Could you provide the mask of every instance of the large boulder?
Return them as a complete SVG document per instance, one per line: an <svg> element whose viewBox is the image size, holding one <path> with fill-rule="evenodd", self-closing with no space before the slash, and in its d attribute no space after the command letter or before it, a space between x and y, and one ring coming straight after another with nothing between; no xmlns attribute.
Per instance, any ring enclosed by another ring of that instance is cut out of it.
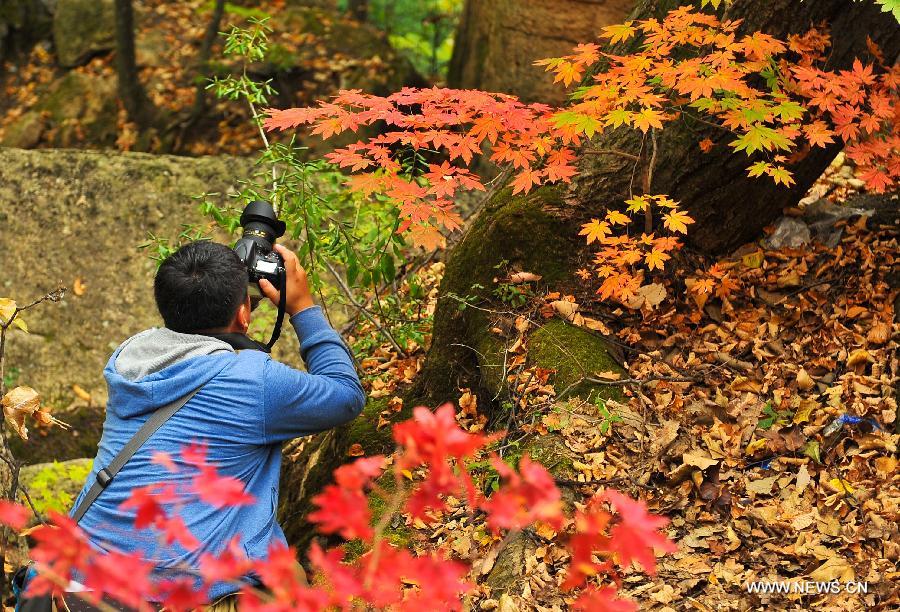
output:
<svg viewBox="0 0 900 612"><path fill-rule="evenodd" d="M57 54L57 62L64 67L73 67L86 62L93 55L113 49L115 45L115 23L114 0L58 0L53 20L53 36Z"/></svg>
<svg viewBox="0 0 900 612"><path fill-rule="evenodd" d="M31 332L12 331L7 338L6 368L16 368L19 384L33 386L54 408L63 409L74 403L73 383L90 392L93 406L104 406L106 390L101 372L111 352L126 337L160 323L152 295L152 278L157 264L137 246L147 241L149 233L175 238L186 224L209 222L200 214L195 196L217 192L222 203L239 188L238 181L251 175L252 160L226 157L184 158L141 154L44 149L32 151L0 148L0 277L0 294L25 303L63 284L70 290L60 304L44 304L24 315ZM279 346L290 352L293 333L285 333ZM62 421L79 420L72 415L59 414ZM73 291L77 279L80 291Z"/></svg>
<svg viewBox="0 0 900 612"><path fill-rule="evenodd" d="M115 77L70 71L48 85L40 95L40 99L34 107L4 129L0 145L15 148L34 148L40 144L64 148L86 145L90 147L113 147L117 138L117 126L116 119L118 108Z"/></svg>
<svg viewBox="0 0 900 612"><path fill-rule="evenodd" d="M561 103L565 98L565 89L553 83L553 77L532 64L535 60L568 54L575 45L596 40L603 26L622 21L635 4L633 0L477 0L467 0L458 31L448 76L449 86L466 89L479 89L514 94L527 101Z"/></svg>

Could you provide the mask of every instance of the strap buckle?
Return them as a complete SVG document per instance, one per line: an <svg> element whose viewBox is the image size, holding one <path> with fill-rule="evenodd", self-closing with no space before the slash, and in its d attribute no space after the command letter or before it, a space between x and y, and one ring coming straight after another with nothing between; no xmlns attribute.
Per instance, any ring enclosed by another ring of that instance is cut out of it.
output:
<svg viewBox="0 0 900 612"><path fill-rule="evenodd" d="M105 489L113 479L113 474L110 473L107 468L103 468L99 470L96 476L96 480L101 487Z"/></svg>

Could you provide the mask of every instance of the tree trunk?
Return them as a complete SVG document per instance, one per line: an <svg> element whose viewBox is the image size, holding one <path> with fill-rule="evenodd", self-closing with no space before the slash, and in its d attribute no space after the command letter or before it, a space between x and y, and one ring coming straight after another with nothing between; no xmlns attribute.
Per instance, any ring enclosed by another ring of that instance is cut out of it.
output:
<svg viewBox="0 0 900 612"><path fill-rule="evenodd" d="M147 127L152 123L154 114L151 104L139 80L135 56L135 42L133 9L131 0L115 0L116 50L115 62L118 81L118 93L129 119L141 127Z"/></svg>
<svg viewBox="0 0 900 612"><path fill-rule="evenodd" d="M225 7L225 0L216 0L212 15L204 36L198 56L195 97L194 103L189 121L192 125L206 110L206 81L209 71L209 65L212 53L212 49L218 35Z"/></svg>
<svg viewBox="0 0 900 612"><path fill-rule="evenodd" d="M499 265L543 275L542 284L562 292L578 284L574 272L591 258L576 230L583 221L628 198L633 175L640 176L643 169L623 155L584 155L580 174L571 186L539 189L525 196L513 196L509 187L494 195L449 255L435 317L431 349L414 388L406 394L404 406L437 405L458 399L460 387L470 387L479 394L479 406L496 422L502 417L503 403L490 401L504 385L506 340L489 330L512 325L501 312L509 308L495 301L492 290ZM730 152L725 134L683 121L672 124L657 135L657 154L651 192L668 194L682 202L696 220L688 237L692 247L710 253L721 253L755 237L786 207L798 201L837 153L837 147L815 152L792 167L797 185L789 189L767 180L746 177L747 156ZM856 56L866 56L866 36L870 36L891 59L900 54L900 30L893 18L870 3L851 4L844 0L819 0L799 3L794 0L737 0L724 12L727 19L742 19L741 32L763 31L782 38L825 21L831 26L834 37L829 63L831 68L849 67ZM283 484L282 519L290 515L289 538L301 546L309 536L309 529L297 520L309 506L309 499L334 467L347 460L346 449L366 436L359 428L373 428L380 408L371 402L360 424L316 437L285 466ZM555 387L583 396L597 392L610 397L613 389L579 384L585 374L617 368L614 352L591 332L558 322L541 329L543 337L529 339L529 363L556 370ZM589 147L594 150L620 150L646 161L651 142L635 130L619 129L599 135ZM635 11L635 18L659 17L689 0L643 0ZM459 308L462 296L475 296L490 308ZM711 153L701 154L696 143L709 136L718 145ZM362 442L365 452L384 450L389 441ZM640 193L640 182L632 186Z"/></svg>
<svg viewBox="0 0 900 612"><path fill-rule="evenodd" d="M448 73L448 82L451 87L463 89L479 89L513 94L527 101L537 101L560 104L565 100L563 88L554 85L552 76L533 66L535 60L568 54L576 44L594 40L604 26L623 20L635 4L635 0L467 0L460 20Z"/></svg>
<svg viewBox="0 0 900 612"><path fill-rule="evenodd" d="M365 22L368 18L369 4L369 0L348 0L348 11L353 18L361 22Z"/></svg>

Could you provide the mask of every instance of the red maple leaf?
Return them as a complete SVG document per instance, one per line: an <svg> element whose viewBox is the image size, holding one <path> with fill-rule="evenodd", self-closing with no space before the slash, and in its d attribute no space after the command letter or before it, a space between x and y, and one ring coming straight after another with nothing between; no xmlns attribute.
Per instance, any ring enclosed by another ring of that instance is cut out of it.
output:
<svg viewBox="0 0 900 612"><path fill-rule="evenodd" d="M343 549L339 547L332 548L326 551L321 548L317 542L313 542L308 552L308 557L310 561L319 571L332 587L332 604L344 608L350 599L361 596L364 591L363 583L359 575L358 568L347 564L343 562Z"/></svg>
<svg viewBox="0 0 900 612"><path fill-rule="evenodd" d="M481 507L488 513L487 522L493 530L523 528L538 520L546 522L558 528L561 522L561 495L550 473L540 464L532 461L527 454L520 459L518 473L498 457L492 457L492 464L504 481L500 488L489 498L482 502Z"/></svg>
<svg viewBox="0 0 900 612"><path fill-rule="evenodd" d="M0 500L0 523L8 526L15 530L19 530L25 527L31 515L30 511L22 505L5 500Z"/></svg>
<svg viewBox="0 0 900 612"><path fill-rule="evenodd" d="M365 494L360 489L350 489L335 485L327 485L321 493L312 498L312 503L319 508L307 516L308 520L317 524L319 531L326 534L338 533L346 539L360 538L368 541L372 536L372 531L370 526L371 514Z"/></svg>
<svg viewBox="0 0 900 612"><path fill-rule="evenodd" d="M175 612L185 612L203 607L208 601L206 589L197 589L196 580L186 577L158 582L156 586L156 596L166 604L166 609Z"/></svg>
<svg viewBox="0 0 900 612"><path fill-rule="evenodd" d="M156 527L163 532L164 538L167 545L177 542L187 550L191 551L199 547L199 542L187 526L182 517L178 516L169 517L164 516L157 519L155 523Z"/></svg>
<svg viewBox="0 0 900 612"><path fill-rule="evenodd" d="M239 479L228 476L220 476L212 466L205 466L192 480L190 490L195 492L203 502L217 508L233 507L253 504L255 497L245 492L245 483Z"/></svg>
<svg viewBox="0 0 900 612"><path fill-rule="evenodd" d="M145 605L145 596L152 591L151 575L153 570L153 564L142 559L139 553L125 554L114 551L101 555L96 555L87 569L84 581L85 586L93 592L92 597L95 601L101 599L107 594L119 602L134 609L143 609Z"/></svg>
<svg viewBox="0 0 900 612"><path fill-rule="evenodd" d="M41 526L32 532L31 536L35 543L30 552L31 559L45 566L60 578L67 581L70 577L72 570L84 571L95 553L89 544L85 535L70 517L51 511L49 514L50 524Z"/></svg>
<svg viewBox="0 0 900 612"><path fill-rule="evenodd" d="M119 507L125 509L136 509L134 524L135 528L142 529L156 523L158 519L163 519L167 516L162 504L174 502L177 498L174 485L164 485L155 484L133 489L127 499Z"/></svg>
<svg viewBox="0 0 900 612"><path fill-rule="evenodd" d="M462 430L456 422L454 407L448 402L433 412L428 407L416 407L413 412L413 419L393 426L393 436L396 442L405 448L403 463L406 467L423 463L434 464L445 461L448 456L459 460L469 456L489 442L489 437L479 434L472 434Z"/></svg>
<svg viewBox="0 0 900 612"><path fill-rule="evenodd" d="M239 536L235 536L221 553L217 555L206 553L202 554L199 561L199 569L201 577L208 583L235 580L250 572L251 566L241 545Z"/></svg>
<svg viewBox="0 0 900 612"><path fill-rule="evenodd" d="M677 546L657 530L668 524L668 519L650 514L644 502L639 500L633 500L615 490L607 489L602 496L613 505L621 517L621 521L614 525L610 532L609 550L618 554L618 561L625 568L634 560L638 560L648 574L654 575L656 571L654 548L669 552L677 551Z"/></svg>
<svg viewBox="0 0 900 612"><path fill-rule="evenodd" d="M636 603L632 601L617 598L618 592L616 588L612 587L606 587L599 589L591 587L585 590L581 595L573 604L573 609L589 612L636 612L638 608Z"/></svg>

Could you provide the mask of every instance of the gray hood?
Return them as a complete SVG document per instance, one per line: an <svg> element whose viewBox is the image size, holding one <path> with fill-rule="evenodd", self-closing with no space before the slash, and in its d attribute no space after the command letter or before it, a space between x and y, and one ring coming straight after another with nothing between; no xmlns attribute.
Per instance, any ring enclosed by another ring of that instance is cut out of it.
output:
<svg viewBox="0 0 900 612"><path fill-rule="evenodd" d="M136 381L148 375L187 359L224 352L234 352L233 348L225 342L208 336L178 333L166 328L152 328L130 338L121 345L114 366L117 373L129 381Z"/></svg>

